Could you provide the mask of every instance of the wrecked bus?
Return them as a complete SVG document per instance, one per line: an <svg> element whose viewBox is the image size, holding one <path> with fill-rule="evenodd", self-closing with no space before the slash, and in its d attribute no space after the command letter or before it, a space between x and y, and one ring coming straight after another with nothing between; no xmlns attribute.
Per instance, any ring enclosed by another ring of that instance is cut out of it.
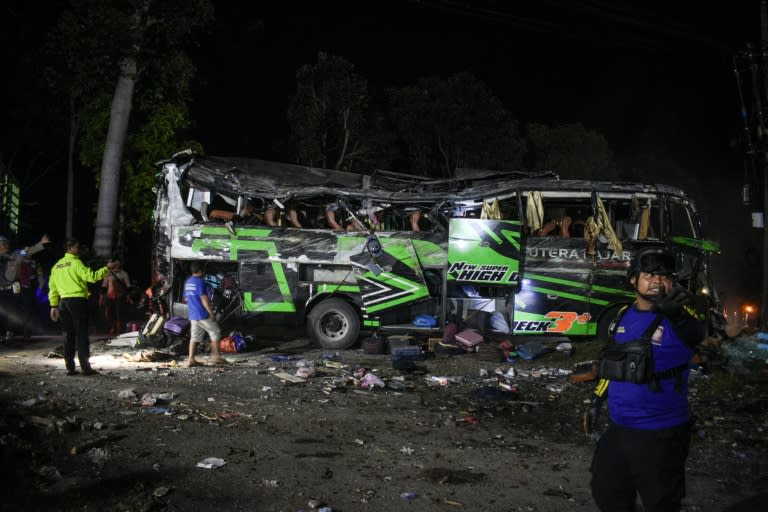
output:
<svg viewBox="0 0 768 512"><path fill-rule="evenodd" d="M708 260L718 245L702 240L702 228L693 202L679 189L665 185L561 180L551 172L538 175L462 170L458 178L436 180L382 170L360 174L251 159L204 157L184 153L164 162L156 202L153 259L153 282L171 315L187 316L181 293L192 260L202 261L219 321L245 332L253 326L302 327L321 348L336 349L351 347L363 332L440 332L448 321L482 331L498 331L513 335L604 336L618 309L635 298L625 276L632 252L662 245L676 251L680 281L701 300L710 317L710 332L720 332L724 323Z"/></svg>

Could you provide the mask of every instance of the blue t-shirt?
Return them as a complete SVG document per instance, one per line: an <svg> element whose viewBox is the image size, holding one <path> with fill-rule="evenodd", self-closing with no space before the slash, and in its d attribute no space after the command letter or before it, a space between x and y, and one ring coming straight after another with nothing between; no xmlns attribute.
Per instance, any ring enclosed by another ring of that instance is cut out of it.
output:
<svg viewBox="0 0 768 512"><path fill-rule="evenodd" d="M668 428L680 425L689 420L688 397L688 379L689 371L687 367L681 375L660 379L660 391L652 391L647 384L638 384L622 381L610 381L608 389L608 407L611 420L619 425L639 429L647 430ZM652 336L653 354L656 372L658 372L688 364L693 354L693 349L684 343L674 331L668 318L664 318ZM633 305L624 313L615 336L616 343L624 343L639 340L658 314L650 311L640 311ZM681 379L680 386L675 390L678 379Z"/></svg>
<svg viewBox="0 0 768 512"><path fill-rule="evenodd" d="M200 320L207 319L209 315L202 302L201 295L207 295L207 284L202 277L192 275L185 282L183 294L186 300L188 308L188 320Z"/></svg>

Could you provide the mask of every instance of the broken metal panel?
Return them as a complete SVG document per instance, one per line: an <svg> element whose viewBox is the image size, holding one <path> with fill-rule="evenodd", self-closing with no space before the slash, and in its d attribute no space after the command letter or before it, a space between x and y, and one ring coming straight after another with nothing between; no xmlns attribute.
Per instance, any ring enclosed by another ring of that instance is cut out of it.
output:
<svg viewBox="0 0 768 512"><path fill-rule="evenodd" d="M168 203L168 209L164 217L169 226L174 226L191 224L196 220L187 208L181 193L181 189L179 183L183 170L178 167L174 164L166 164L166 168L165 177L167 189Z"/></svg>
<svg viewBox="0 0 768 512"><path fill-rule="evenodd" d="M182 165L184 179L190 186L206 191L214 191L232 200L241 195L284 201L323 196L353 199L358 202L367 199L379 203L385 202L397 205L464 202L482 204L483 200L510 196L522 191L545 189L574 192L580 190L587 193L597 190L604 194L618 193L639 194L665 193L685 197L680 189L664 185L570 180L560 180L551 172L531 177L526 173L516 173L473 170L471 174L458 178L433 180L423 177L379 170L363 174L252 159L212 157L202 158L195 157ZM352 204L355 209L360 204Z"/></svg>

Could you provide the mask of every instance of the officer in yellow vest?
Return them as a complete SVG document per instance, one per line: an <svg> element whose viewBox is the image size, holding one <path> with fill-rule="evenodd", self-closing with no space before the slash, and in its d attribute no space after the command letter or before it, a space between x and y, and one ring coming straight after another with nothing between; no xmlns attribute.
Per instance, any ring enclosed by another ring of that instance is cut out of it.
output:
<svg viewBox="0 0 768 512"><path fill-rule="evenodd" d="M97 373L89 364L90 348L88 326L88 298L90 294L87 284L101 281L107 273L118 265L111 260L106 266L94 271L87 267L80 258L80 243L75 239L69 239L65 245L66 253L52 268L49 284L49 299L51 308L50 317L55 323L61 319L65 331L64 356L67 375L74 375L78 373L75 367L75 353L77 353L82 375L92 375Z"/></svg>

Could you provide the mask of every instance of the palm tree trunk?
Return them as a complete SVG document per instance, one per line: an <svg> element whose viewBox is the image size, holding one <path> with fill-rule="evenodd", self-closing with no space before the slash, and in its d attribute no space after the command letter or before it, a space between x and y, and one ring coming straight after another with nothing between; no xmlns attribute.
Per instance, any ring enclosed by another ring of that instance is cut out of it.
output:
<svg viewBox="0 0 768 512"><path fill-rule="evenodd" d="M112 243L118 200L121 164L123 151L130 115L136 72L136 62L134 58L126 58L123 62L121 68L121 74L117 83L111 109L109 126L102 163L94 241L94 251L96 255L104 257L110 256L112 249Z"/></svg>

